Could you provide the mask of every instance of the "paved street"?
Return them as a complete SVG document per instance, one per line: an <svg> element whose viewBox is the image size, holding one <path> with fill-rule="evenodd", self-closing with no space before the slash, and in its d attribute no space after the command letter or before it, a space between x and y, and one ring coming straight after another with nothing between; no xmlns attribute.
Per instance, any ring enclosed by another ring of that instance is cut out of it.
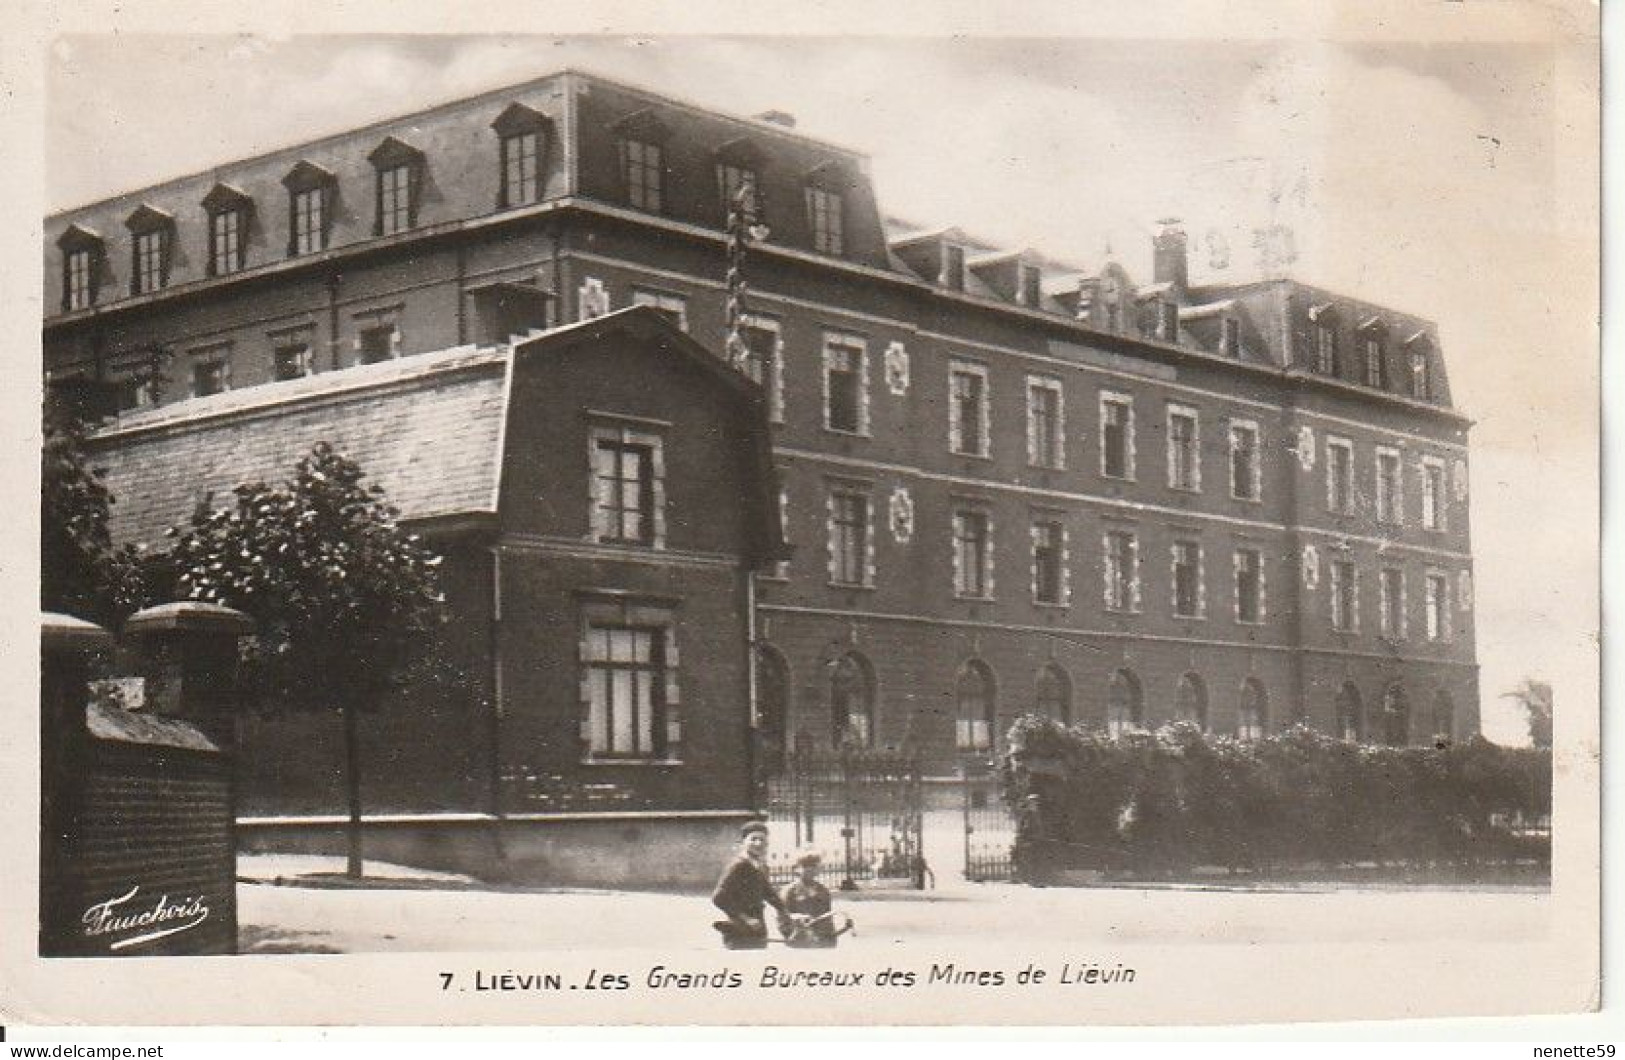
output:
<svg viewBox="0 0 1625 1060"><path fill-rule="evenodd" d="M841 945L884 953L905 952L907 948L1003 939L1150 945L1173 943L1360 943L1537 938L1546 930L1552 902L1543 889L1392 888L1377 890L1302 887L1289 890L1113 887L1035 889L1013 884L968 884L943 873L935 890L916 892L889 890L836 896L837 906L857 921L857 935ZM248 952L417 952L647 948L715 952L710 903L703 894L553 890L491 890L461 878L369 865L368 874L397 877L381 887L319 887L246 882L238 886L243 947ZM341 870L339 859L243 859L245 876L267 878Z"/></svg>

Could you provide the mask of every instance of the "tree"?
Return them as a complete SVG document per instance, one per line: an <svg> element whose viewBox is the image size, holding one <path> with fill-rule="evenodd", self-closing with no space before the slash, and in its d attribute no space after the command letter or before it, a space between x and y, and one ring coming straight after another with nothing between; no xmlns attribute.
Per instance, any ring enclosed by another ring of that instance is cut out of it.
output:
<svg viewBox="0 0 1625 1060"><path fill-rule="evenodd" d="M140 582L138 554L133 547L114 548L109 531L110 511L115 499L102 481L103 471L92 466L85 447L89 429L75 402L54 395L48 399L44 410L41 474L41 609L73 615L107 625L140 606L143 588Z"/></svg>
<svg viewBox="0 0 1625 1060"><path fill-rule="evenodd" d="M1553 710L1553 693L1549 683L1526 676L1515 689L1502 694L1502 698L1515 699L1524 711L1532 745L1538 748L1550 748L1552 744Z"/></svg>
<svg viewBox="0 0 1625 1060"><path fill-rule="evenodd" d="M219 603L242 611L256 620L257 630L244 657L247 682L264 708L338 711L343 721L346 796L349 814L347 872L361 875L361 785L358 726L360 712L384 705L419 660L426 657L444 610L436 573L440 560L398 525L398 511L386 504L381 486L365 483L362 468L323 442L297 463L292 480L278 487L255 483L237 486L235 506L216 511L202 504L187 526L170 531L176 540L168 555L179 597Z"/></svg>

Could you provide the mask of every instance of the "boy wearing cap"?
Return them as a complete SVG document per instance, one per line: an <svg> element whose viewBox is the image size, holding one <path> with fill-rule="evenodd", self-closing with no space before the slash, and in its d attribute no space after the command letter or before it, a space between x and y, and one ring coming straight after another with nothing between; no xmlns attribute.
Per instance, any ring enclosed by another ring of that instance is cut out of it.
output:
<svg viewBox="0 0 1625 1060"><path fill-rule="evenodd" d="M786 909L768 879L765 860L768 847L768 828L764 822L752 821L742 826L739 852L725 869L713 893L712 902L729 918L714 925L722 934L726 948L766 948L767 932L764 920L764 905L771 905L783 915Z"/></svg>
<svg viewBox="0 0 1625 1060"><path fill-rule="evenodd" d="M834 947L839 932L834 922L830 892L816 879L822 858L815 850L803 850L794 862L796 879L786 886L781 896L782 906L779 918L780 931L792 947Z"/></svg>

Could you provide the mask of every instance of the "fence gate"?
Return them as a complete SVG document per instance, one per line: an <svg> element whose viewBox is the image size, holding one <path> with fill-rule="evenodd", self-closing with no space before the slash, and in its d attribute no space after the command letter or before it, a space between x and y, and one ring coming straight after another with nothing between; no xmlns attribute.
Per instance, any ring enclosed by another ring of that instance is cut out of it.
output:
<svg viewBox="0 0 1625 1060"><path fill-rule="evenodd" d="M767 810L773 827L774 847L769 856L769 876L776 885L788 882L793 876L793 862L800 849L814 849L823 857L819 877L828 886L851 890L860 886L885 885L924 888L925 861L922 846L921 772L914 757L894 752L844 750L832 752L797 753L787 756L783 772L767 781Z"/></svg>
<svg viewBox="0 0 1625 1060"><path fill-rule="evenodd" d="M964 876L971 882L1006 881L1014 878L1013 846L1016 836L1016 822L1003 800L996 767L989 761L965 760L960 765L964 832Z"/></svg>

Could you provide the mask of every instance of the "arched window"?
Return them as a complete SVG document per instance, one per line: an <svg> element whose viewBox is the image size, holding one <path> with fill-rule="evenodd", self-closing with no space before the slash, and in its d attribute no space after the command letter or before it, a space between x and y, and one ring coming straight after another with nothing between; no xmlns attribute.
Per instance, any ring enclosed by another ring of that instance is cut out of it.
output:
<svg viewBox="0 0 1625 1060"><path fill-rule="evenodd" d="M1383 699L1383 717L1382 722L1383 742L1391 746L1405 746L1410 740L1410 711L1408 701L1400 682L1395 682L1386 689Z"/></svg>
<svg viewBox="0 0 1625 1060"><path fill-rule="evenodd" d="M1140 682L1130 669L1119 669L1112 674L1108 687L1107 706L1107 732L1113 736L1118 736L1141 726L1143 717L1143 696Z"/></svg>
<svg viewBox="0 0 1625 1060"><path fill-rule="evenodd" d="M992 672L980 660L970 660L960 668L956 688L957 710L956 743L958 750L968 752L988 751L992 749L996 715Z"/></svg>
<svg viewBox="0 0 1625 1060"><path fill-rule="evenodd" d="M873 740L874 720L873 716L874 698L872 672L866 660L856 653L847 653L836 662L830 674L830 699L834 741L836 745L870 746Z"/></svg>
<svg viewBox="0 0 1625 1060"><path fill-rule="evenodd" d="M1189 722L1205 732L1208 727L1208 698L1204 683L1196 673L1186 673L1180 678L1176 692L1175 721Z"/></svg>
<svg viewBox="0 0 1625 1060"><path fill-rule="evenodd" d="M1252 676L1242 682L1237 718L1236 735L1239 740L1249 741L1263 739L1267 724L1267 693L1261 681Z"/></svg>
<svg viewBox="0 0 1625 1060"><path fill-rule="evenodd" d="M1434 696L1432 708L1432 732L1435 745L1445 747L1452 743L1455 737L1455 713L1453 700L1447 691L1439 690Z"/></svg>
<svg viewBox="0 0 1625 1060"><path fill-rule="evenodd" d="M1042 716L1054 719L1066 725L1072 722L1071 682L1064 670L1054 663L1043 666L1037 673L1035 688L1035 712Z"/></svg>
<svg viewBox="0 0 1625 1060"><path fill-rule="evenodd" d="M1351 682L1346 682L1338 692L1335 703L1336 719L1336 731L1341 739L1357 743L1364 738L1363 711L1362 699L1357 687Z"/></svg>
<svg viewBox="0 0 1625 1060"><path fill-rule="evenodd" d="M776 649L763 644L757 651L756 700L757 765L763 776L776 776L784 770L788 734L787 723L791 683L786 662Z"/></svg>

